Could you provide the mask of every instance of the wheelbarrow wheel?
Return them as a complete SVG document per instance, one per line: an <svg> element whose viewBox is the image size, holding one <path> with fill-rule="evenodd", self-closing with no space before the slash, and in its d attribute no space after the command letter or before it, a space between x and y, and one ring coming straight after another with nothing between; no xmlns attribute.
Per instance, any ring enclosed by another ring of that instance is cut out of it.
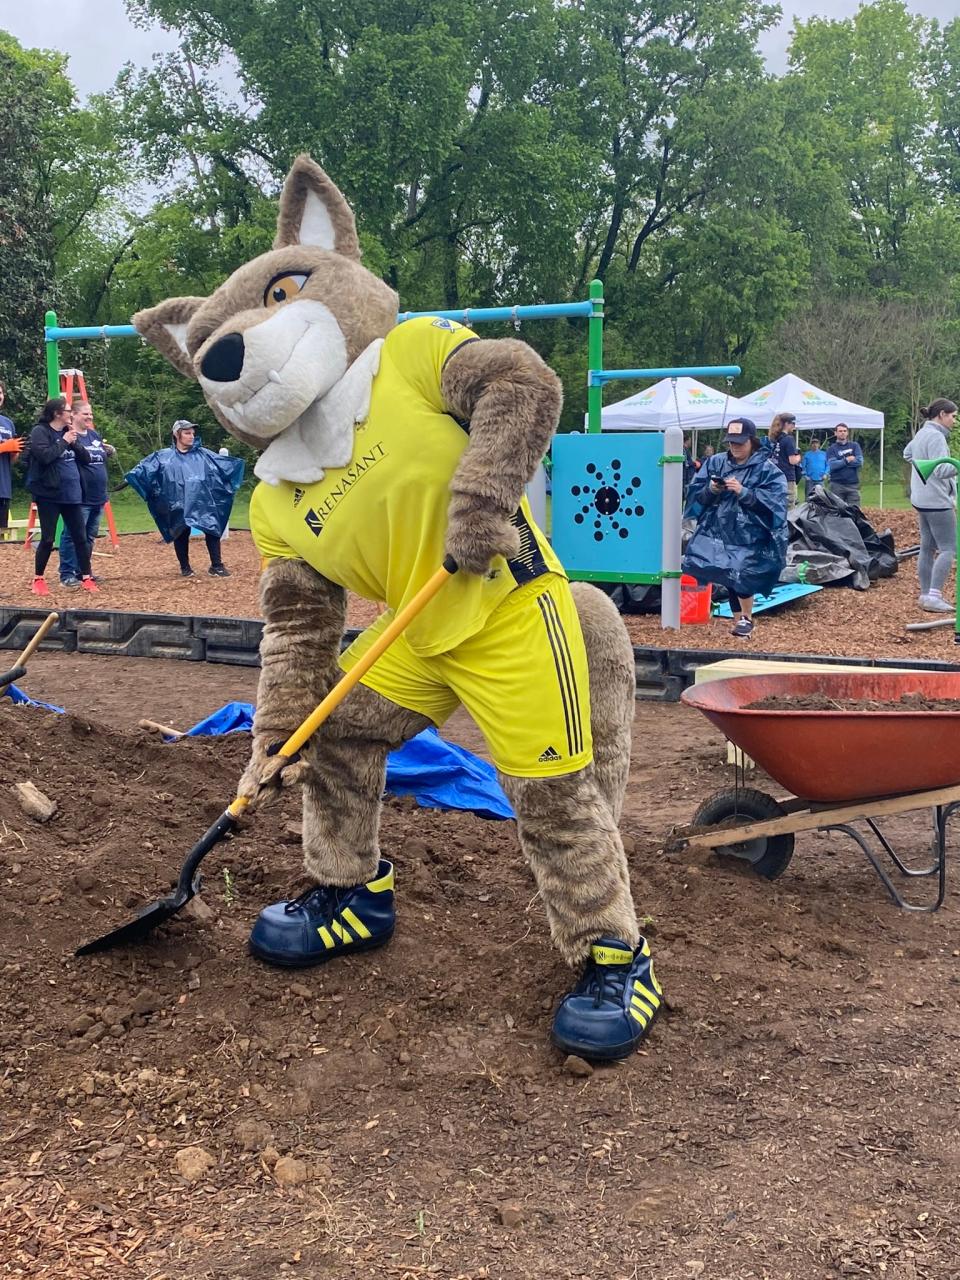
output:
<svg viewBox="0 0 960 1280"><path fill-rule="evenodd" d="M718 793L704 802L692 817L692 825L696 827L714 827L732 820L742 822L771 820L784 815L786 811L778 801L761 790L749 789L728 789ZM760 837L716 849L717 854L729 856L749 863L757 874L769 880L777 879L788 866L794 851L794 833L784 833L777 835Z"/></svg>

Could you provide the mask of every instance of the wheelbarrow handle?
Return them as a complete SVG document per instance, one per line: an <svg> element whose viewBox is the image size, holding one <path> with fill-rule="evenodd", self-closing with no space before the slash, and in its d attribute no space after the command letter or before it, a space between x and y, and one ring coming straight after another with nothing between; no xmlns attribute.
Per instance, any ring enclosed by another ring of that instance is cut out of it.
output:
<svg viewBox="0 0 960 1280"><path fill-rule="evenodd" d="M458 566L451 556L447 556L441 567L400 611L363 656L350 668L293 734L282 744L276 754L289 759L295 756L385 651L457 571ZM237 796L227 808L226 813L237 819L256 797Z"/></svg>
<svg viewBox="0 0 960 1280"><path fill-rule="evenodd" d="M51 612L40 625L17 659L14 667L0 676L0 689L24 675L26 671L26 665L47 634L59 619L59 613Z"/></svg>

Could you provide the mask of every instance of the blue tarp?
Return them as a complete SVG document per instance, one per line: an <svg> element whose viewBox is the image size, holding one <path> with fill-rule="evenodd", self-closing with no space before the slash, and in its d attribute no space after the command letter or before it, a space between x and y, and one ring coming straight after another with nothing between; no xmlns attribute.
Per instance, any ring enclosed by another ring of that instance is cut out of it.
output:
<svg viewBox="0 0 960 1280"><path fill-rule="evenodd" d="M791 601L821 590L821 586L800 582L777 584L768 595L757 594L754 598L753 612L757 613L780 606ZM729 603L724 603L715 609L715 616L732 618L732 611Z"/></svg>
<svg viewBox="0 0 960 1280"><path fill-rule="evenodd" d="M497 780L493 767L466 750L441 738L435 729L427 729L388 756L386 788L391 794L413 795L421 807L466 810L488 819L508 819L515 816ZM250 731L253 720L253 706L247 703L230 702L189 729L184 736L217 736L236 731Z"/></svg>
<svg viewBox="0 0 960 1280"><path fill-rule="evenodd" d="M20 705L28 705L41 707L62 714L64 713L64 708L51 704L35 701L25 694L15 684L8 684L0 693L10 697L13 703Z"/></svg>

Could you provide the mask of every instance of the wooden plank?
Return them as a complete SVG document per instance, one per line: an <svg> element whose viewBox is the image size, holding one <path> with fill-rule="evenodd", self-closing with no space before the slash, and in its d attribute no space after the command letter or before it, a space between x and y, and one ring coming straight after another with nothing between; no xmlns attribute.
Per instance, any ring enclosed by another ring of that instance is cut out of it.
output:
<svg viewBox="0 0 960 1280"><path fill-rule="evenodd" d="M899 796L865 800L837 808L809 808L774 819L746 824L738 827L705 829L702 834L676 837L677 842L688 848L712 849L731 845L758 838L815 829L868 817L877 817L960 801L960 784L951 787Z"/></svg>

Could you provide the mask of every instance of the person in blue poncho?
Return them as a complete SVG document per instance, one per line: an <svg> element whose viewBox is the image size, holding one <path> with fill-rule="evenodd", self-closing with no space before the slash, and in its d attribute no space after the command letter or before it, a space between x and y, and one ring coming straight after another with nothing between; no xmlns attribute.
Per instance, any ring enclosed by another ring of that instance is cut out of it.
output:
<svg viewBox="0 0 960 1280"><path fill-rule="evenodd" d="M734 619L733 635L744 640L753 634L753 598L757 593L768 594L778 579L785 563L788 538L786 478L758 441L756 424L748 418L732 419L723 442L728 449L707 461L691 482L685 515L698 521L683 558L681 570L703 584L714 583L728 590Z"/></svg>
<svg viewBox="0 0 960 1280"><path fill-rule="evenodd" d="M205 448L197 436L195 424L179 419L172 427L173 446L148 455L124 479L145 501L165 542L173 542L182 577L194 576L189 559L189 544L192 527L203 531L210 560L209 574L218 577L230 576L221 556L221 538L227 526L235 495L243 481L244 462Z"/></svg>

